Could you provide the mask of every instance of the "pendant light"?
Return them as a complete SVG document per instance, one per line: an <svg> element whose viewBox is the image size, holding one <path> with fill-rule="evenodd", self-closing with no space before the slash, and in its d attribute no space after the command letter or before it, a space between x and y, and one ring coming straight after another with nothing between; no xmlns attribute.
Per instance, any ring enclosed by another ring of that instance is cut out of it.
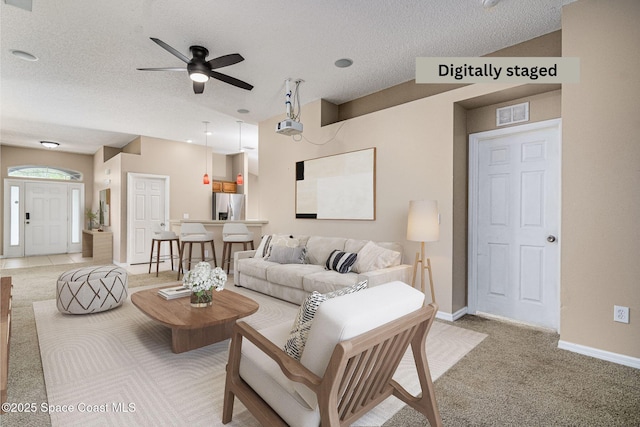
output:
<svg viewBox="0 0 640 427"><path fill-rule="evenodd" d="M202 121L205 125L205 173L203 176L203 184L206 185L210 184L210 182L208 172L208 162L207 158L208 152L208 133L209 135L208 128L208 121Z"/></svg>

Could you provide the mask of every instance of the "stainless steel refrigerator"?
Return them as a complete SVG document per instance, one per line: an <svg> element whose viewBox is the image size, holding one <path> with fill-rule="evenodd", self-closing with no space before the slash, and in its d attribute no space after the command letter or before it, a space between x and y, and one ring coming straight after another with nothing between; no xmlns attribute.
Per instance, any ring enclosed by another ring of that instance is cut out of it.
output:
<svg viewBox="0 0 640 427"><path fill-rule="evenodd" d="M212 204L212 220L245 220L245 198L244 194L218 193L213 193Z"/></svg>

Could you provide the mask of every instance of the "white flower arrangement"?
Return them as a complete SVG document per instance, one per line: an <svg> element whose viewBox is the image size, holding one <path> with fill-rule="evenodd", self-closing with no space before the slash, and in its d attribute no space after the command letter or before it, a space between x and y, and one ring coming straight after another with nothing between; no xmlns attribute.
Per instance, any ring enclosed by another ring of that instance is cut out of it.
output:
<svg viewBox="0 0 640 427"><path fill-rule="evenodd" d="M194 268L185 274L183 283L185 287L189 288L193 292L200 292L206 290L214 289L217 291L223 290L227 279L227 276L223 269L219 267L212 269L209 263L205 262L199 262Z"/></svg>

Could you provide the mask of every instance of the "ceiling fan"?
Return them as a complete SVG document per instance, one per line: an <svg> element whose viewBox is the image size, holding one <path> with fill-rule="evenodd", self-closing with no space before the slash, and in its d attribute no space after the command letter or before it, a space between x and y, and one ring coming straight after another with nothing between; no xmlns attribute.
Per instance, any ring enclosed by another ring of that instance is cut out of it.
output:
<svg viewBox="0 0 640 427"><path fill-rule="evenodd" d="M151 37L152 41L187 64L186 68L182 67L146 68L139 68L136 70L151 71L188 71L190 77L193 82L193 87L194 93L199 94L203 93L204 89L204 84L211 77L224 82L243 89L250 90L254 87L250 84L230 76L212 70L235 64L245 60L241 55L237 53L221 56L207 61L206 58L210 52L204 47L196 45L189 47L193 58L189 58L159 39Z"/></svg>

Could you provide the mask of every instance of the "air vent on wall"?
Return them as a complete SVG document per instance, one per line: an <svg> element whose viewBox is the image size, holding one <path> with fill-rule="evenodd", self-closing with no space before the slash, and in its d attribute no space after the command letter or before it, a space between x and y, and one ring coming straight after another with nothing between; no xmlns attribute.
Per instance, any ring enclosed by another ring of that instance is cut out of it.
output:
<svg viewBox="0 0 640 427"><path fill-rule="evenodd" d="M529 102L523 103L496 109L496 126L502 126L521 122L525 122L529 120Z"/></svg>

